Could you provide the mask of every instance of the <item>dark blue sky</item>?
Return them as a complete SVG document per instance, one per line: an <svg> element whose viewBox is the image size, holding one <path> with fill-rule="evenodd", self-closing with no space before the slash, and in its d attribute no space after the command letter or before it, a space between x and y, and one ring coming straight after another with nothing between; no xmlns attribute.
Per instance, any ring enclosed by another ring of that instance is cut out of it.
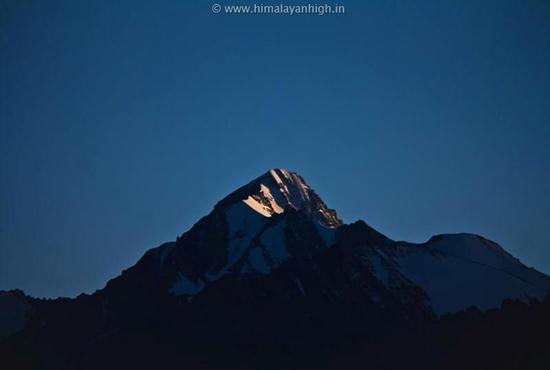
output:
<svg viewBox="0 0 550 370"><path fill-rule="evenodd" d="M550 7L547 1L343 1L347 14L335 16L231 15L211 14L209 1L10 1L0 1L0 289L20 288L36 296L74 295L100 288L149 249L182 233L231 191L275 166L299 172L347 223L361 218L393 238L420 242L439 232L476 232L496 241L527 264L550 274Z"/></svg>

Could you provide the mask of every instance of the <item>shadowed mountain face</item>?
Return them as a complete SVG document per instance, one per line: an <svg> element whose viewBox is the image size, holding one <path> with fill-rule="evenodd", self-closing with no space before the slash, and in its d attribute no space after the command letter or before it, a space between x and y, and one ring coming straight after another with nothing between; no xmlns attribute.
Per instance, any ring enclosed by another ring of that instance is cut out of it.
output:
<svg viewBox="0 0 550 370"><path fill-rule="evenodd" d="M501 368L544 368L548 363L549 341L543 330L549 326L549 301L542 301L550 292L550 277L525 266L495 243L473 234L439 235L422 244L395 242L361 221L348 225L343 224L299 175L276 168L237 190L219 202L212 211L176 240L150 250L133 266L92 295L82 295L75 299L37 300L18 292L5 292L0 298L2 317L14 317L13 325L1 325L0 361L16 367L89 369L158 367L199 369L240 368L245 369L318 368L450 368L459 357L463 368L489 368L496 363ZM487 350L480 353L468 343L473 332L472 342L485 338ZM503 344L517 344L497 359L493 346ZM502 339L513 333L519 337Z"/></svg>

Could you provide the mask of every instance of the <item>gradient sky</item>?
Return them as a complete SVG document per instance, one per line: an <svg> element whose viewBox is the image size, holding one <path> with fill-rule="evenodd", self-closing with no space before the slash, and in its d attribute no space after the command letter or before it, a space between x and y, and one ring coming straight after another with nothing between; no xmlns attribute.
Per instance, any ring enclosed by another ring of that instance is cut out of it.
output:
<svg viewBox="0 0 550 370"><path fill-rule="evenodd" d="M437 233L474 232L495 240L525 263L550 274L550 4L546 1L341 1L347 12L339 16L227 15L211 13L209 1L2 1L0 8L0 289L20 288L35 296L72 296L103 287L107 280L133 264L146 250L178 236L209 211L223 196L275 166L298 172L347 223L361 218L392 238L420 242ZM223 5L243 2L220 0Z"/></svg>

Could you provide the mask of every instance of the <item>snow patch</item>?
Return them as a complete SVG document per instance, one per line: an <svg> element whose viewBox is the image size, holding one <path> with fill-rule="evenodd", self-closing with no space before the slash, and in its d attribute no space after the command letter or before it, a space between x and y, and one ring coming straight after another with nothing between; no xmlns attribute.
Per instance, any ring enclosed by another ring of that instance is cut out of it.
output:
<svg viewBox="0 0 550 370"><path fill-rule="evenodd" d="M268 187L262 184L260 186L260 193L262 194L263 198L257 195L253 195L242 201L254 210L259 213L265 217L272 217L273 214L279 214L284 212L284 208L279 205ZM262 201L267 200L267 204Z"/></svg>
<svg viewBox="0 0 550 370"><path fill-rule="evenodd" d="M270 172L271 176L275 179L276 183L281 186L285 186L283 182L275 170L270 170Z"/></svg>
<svg viewBox="0 0 550 370"><path fill-rule="evenodd" d="M275 267L279 265L289 259L289 254L286 245L284 228L285 228L286 221L284 220L273 226L269 228L263 232L260 238L261 243L265 246L266 251L270 257L272 262L272 267Z"/></svg>
<svg viewBox="0 0 550 370"><path fill-rule="evenodd" d="M275 213L279 214L284 212L284 208L279 205L276 201L269 188L262 184L261 187L260 191L261 191L265 198L267 198L270 204L269 204L274 213Z"/></svg>
<svg viewBox="0 0 550 370"><path fill-rule="evenodd" d="M524 267L518 260L509 254L497 244L473 234L449 234L443 235L434 242L430 243L430 247L442 251L447 254L459 257L467 258L477 262L499 268L513 270Z"/></svg>
<svg viewBox="0 0 550 370"><path fill-rule="evenodd" d="M272 216L272 212L262 203L251 196L250 196L246 199L242 201L255 211L265 217L270 217Z"/></svg>
<svg viewBox="0 0 550 370"><path fill-rule="evenodd" d="M239 202L230 207L226 212L226 217L229 228L228 261L226 268L231 267L242 255L249 246L254 237L259 233L266 219L243 203Z"/></svg>
<svg viewBox="0 0 550 370"><path fill-rule="evenodd" d="M204 289L205 285L203 281L199 279L196 283L187 278L183 274L179 273L178 278L171 288L171 293L177 296L184 295L195 295Z"/></svg>
<svg viewBox="0 0 550 370"><path fill-rule="evenodd" d="M285 223L285 219L277 224L266 229L260 236L260 245L253 247L249 252L246 268L243 272L253 271L265 274L269 273L275 268L284 262L289 259L289 254L286 248L284 231Z"/></svg>
<svg viewBox="0 0 550 370"><path fill-rule="evenodd" d="M482 310L499 307L504 300L509 298L526 299L526 297L542 297L546 291L535 286L529 282L520 278L515 274L511 274L500 268L501 266L494 267L487 264L475 261L475 254L470 258L458 257L441 253L437 255L429 251L426 247L408 246L406 251L396 259L401 274L423 289L428 296L433 310L438 314L450 313L465 309L472 305L478 306Z"/></svg>

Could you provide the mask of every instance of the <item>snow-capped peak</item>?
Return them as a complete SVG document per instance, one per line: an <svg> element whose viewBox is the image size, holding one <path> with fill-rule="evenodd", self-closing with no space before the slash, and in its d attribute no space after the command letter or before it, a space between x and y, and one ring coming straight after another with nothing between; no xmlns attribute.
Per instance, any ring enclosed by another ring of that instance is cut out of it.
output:
<svg viewBox="0 0 550 370"><path fill-rule="evenodd" d="M282 214L286 209L303 210L311 215L314 219L329 227L336 227L341 225L341 221L337 217L335 211L329 209L309 186L300 175L283 169L272 169L262 176L250 183L247 187L245 196L241 200L252 209L265 217L271 217L275 214Z"/></svg>
<svg viewBox="0 0 550 370"><path fill-rule="evenodd" d="M336 228L342 225L334 210L328 208L319 197L298 174L282 169L273 169L232 193L219 202L211 214L200 221L191 231L201 229L193 243L198 241L202 248L209 248L200 270L196 268L182 269L176 267L177 273L171 288L172 294L193 296L209 285L229 273L267 273L291 257L292 253L288 248L285 231L289 221L287 217L273 218L289 211L298 211L315 223L318 239L310 245L313 252L316 248L330 246L335 240ZM224 218L226 229L219 222L219 215ZM203 235L209 235L208 241L203 240ZM181 252L188 258L184 247Z"/></svg>

